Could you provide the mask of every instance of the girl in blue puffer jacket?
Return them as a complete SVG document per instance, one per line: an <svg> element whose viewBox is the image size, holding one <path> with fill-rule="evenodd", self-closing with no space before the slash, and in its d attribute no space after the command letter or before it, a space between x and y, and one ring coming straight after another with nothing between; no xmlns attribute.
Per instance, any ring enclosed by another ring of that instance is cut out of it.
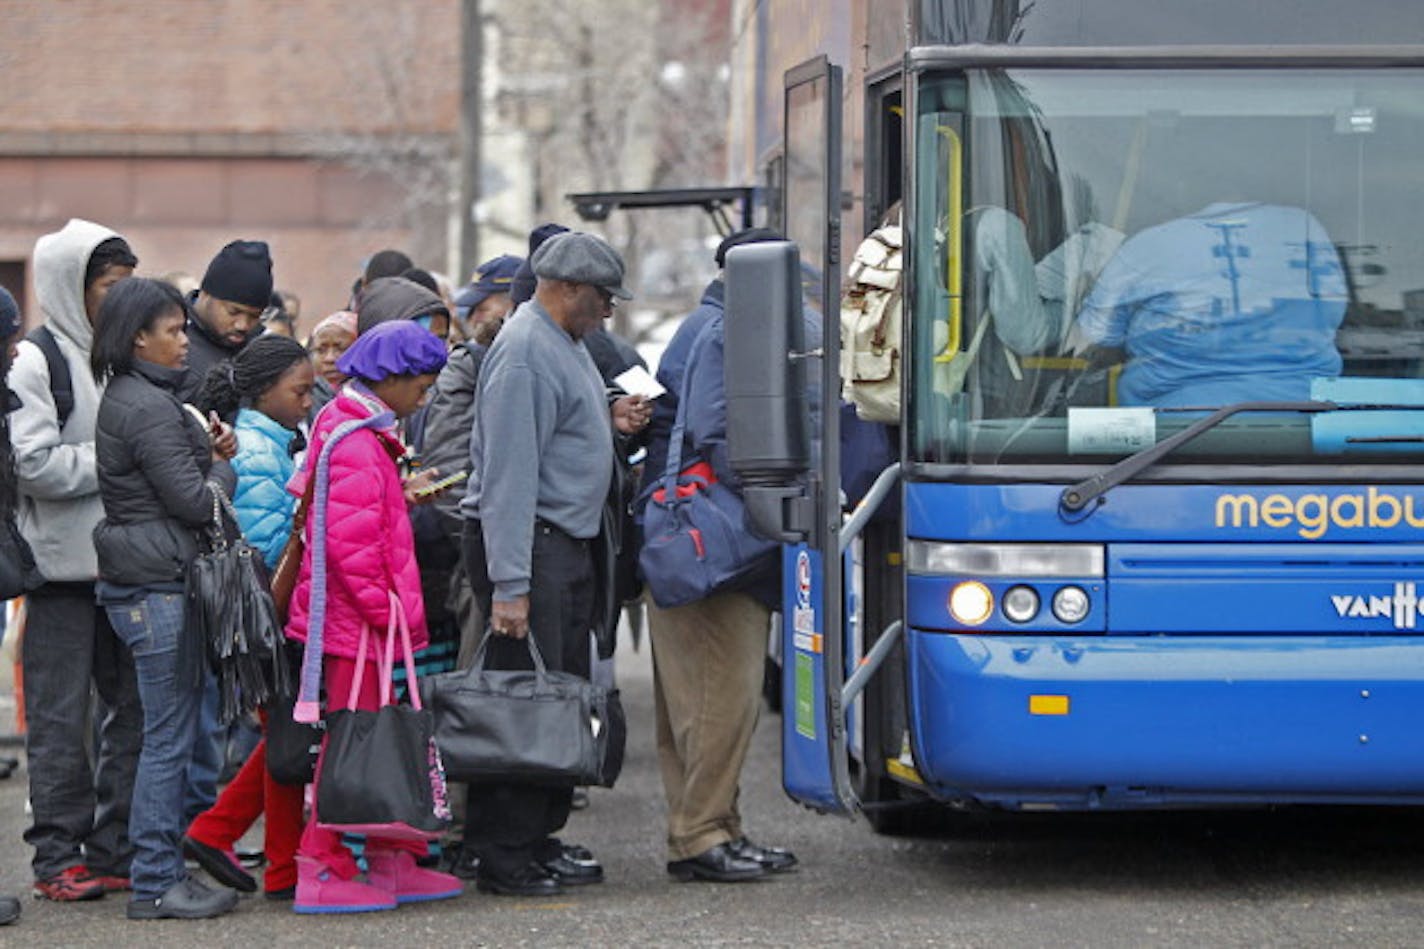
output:
<svg viewBox="0 0 1424 949"><path fill-rule="evenodd" d="M231 463L237 477L233 501L244 537L262 556L269 569L275 567L289 536L296 499L285 490L295 468L295 456L305 445L298 428L310 412L314 371L306 349L289 337L270 334L256 338L231 360L212 368L199 399L201 410L229 418L235 410L238 452ZM224 790L213 807L193 820L184 839L184 848L216 881L244 892L254 892L257 884L236 859L233 846L259 816L266 813L264 848L269 863L262 882L268 898L291 899L296 883L295 855L302 829L302 787L276 783L266 768L265 740L257 745L235 778Z"/></svg>
<svg viewBox="0 0 1424 949"><path fill-rule="evenodd" d="M233 501L245 540L260 552L268 568L274 568L288 537L296 499L286 491L286 485L295 470L295 456L305 445L298 428L310 407L315 375L305 348L291 338L269 333L256 339L230 360L212 368L199 399L199 408L228 418L235 411L239 450L232 463L238 479Z"/></svg>

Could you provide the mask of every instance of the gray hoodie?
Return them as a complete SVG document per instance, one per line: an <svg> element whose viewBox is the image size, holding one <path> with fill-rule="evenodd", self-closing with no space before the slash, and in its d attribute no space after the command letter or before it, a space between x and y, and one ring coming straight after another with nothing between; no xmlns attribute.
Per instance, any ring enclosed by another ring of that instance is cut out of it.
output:
<svg viewBox="0 0 1424 949"><path fill-rule="evenodd" d="M448 310L441 298L424 287L404 278L388 277L375 280L362 290L358 303L358 335L383 322L398 320L411 320L419 317L438 313L448 315Z"/></svg>
<svg viewBox="0 0 1424 949"><path fill-rule="evenodd" d="M101 242L120 235L104 226L73 218L59 231L39 238L34 255L36 294L44 319L69 367L75 406L62 431L51 391L48 366L42 351L30 341L21 341L8 382L23 404L10 417L19 484L19 527L34 551L38 567L49 581L93 581L97 576L97 563L91 531L103 516L95 454L95 425L101 392L88 365L93 333L84 309L84 275L92 252Z"/></svg>

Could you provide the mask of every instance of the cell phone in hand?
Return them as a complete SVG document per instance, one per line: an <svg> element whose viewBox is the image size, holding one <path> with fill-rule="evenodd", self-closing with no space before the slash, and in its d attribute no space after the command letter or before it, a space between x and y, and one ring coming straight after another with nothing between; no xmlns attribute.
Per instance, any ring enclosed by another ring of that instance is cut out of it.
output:
<svg viewBox="0 0 1424 949"><path fill-rule="evenodd" d="M414 493L418 496L423 497L438 493L462 482L468 478L468 472L463 470L437 480L428 485L418 489Z"/></svg>

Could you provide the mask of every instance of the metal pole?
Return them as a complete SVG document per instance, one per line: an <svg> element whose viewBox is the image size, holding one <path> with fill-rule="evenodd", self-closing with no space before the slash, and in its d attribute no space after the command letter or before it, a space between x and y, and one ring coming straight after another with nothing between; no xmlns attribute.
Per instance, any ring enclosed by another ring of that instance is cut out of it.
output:
<svg viewBox="0 0 1424 949"><path fill-rule="evenodd" d="M480 0L461 0L461 31L462 41L460 113L457 134L457 182L459 233L455 272L450 276L457 287L469 280L474 268L479 262L479 226L474 217L474 208L481 195L480 185L482 119L482 66L483 44Z"/></svg>

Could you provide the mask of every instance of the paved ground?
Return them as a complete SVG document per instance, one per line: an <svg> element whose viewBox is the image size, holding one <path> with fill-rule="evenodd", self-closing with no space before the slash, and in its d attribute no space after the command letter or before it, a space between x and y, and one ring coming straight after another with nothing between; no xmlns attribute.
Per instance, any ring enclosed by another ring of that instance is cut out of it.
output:
<svg viewBox="0 0 1424 949"><path fill-rule="evenodd" d="M980 823L926 840L876 837L865 824L815 816L788 802L777 784L777 719L764 717L744 785L745 809L756 836L793 847L805 862L802 871L769 882L725 887L671 884L663 872L661 796L651 749L651 691L647 655L620 656L620 671L632 729L628 764L618 790L594 793L591 809L575 815L569 837L591 845L605 862L610 882L555 902L523 901L469 894L455 901L360 917L303 919L281 906L247 898L232 916L207 923L131 923L123 919L120 899L70 907L29 901L18 926L0 930L0 944L80 945L389 946L757 945L899 944L992 946L1413 945L1424 943L1424 817L1408 811L1296 811L1280 814L1012 819ZM0 891L25 891L29 853L23 844L24 774L0 784Z"/></svg>

